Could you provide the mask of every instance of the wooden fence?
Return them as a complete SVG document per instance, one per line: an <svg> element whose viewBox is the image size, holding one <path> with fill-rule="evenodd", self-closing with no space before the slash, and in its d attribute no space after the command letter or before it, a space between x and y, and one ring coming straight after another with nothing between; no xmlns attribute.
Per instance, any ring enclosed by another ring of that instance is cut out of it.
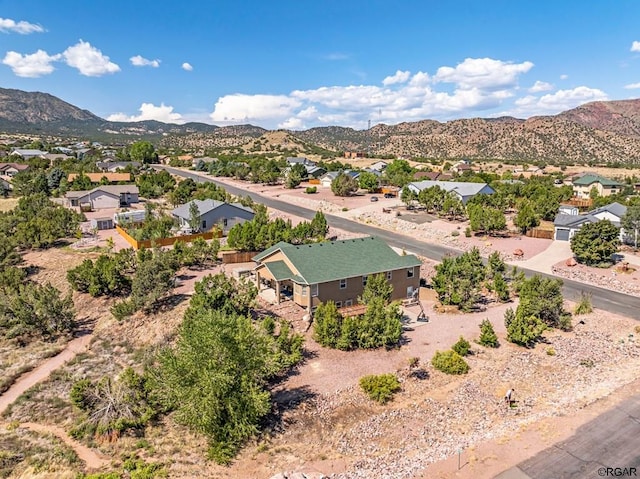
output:
<svg viewBox="0 0 640 479"><path fill-rule="evenodd" d="M543 229L539 228L527 229L526 236L534 238L547 239L554 239L555 230Z"/></svg>
<svg viewBox="0 0 640 479"><path fill-rule="evenodd" d="M153 240L144 240L138 241L129 235L124 229L117 225L116 226L116 230L135 250L142 248L148 248L164 246L170 246L179 241L187 243L193 241L197 238L201 238L208 240L215 238L219 238L223 235L220 230L188 235L184 235L166 238L162 238Z"/></svg>
<svg viewBox="0 0 640 479"><path fill-rule="evenodd" d="M253 257L260 253L258 252L246 252L230 251L226 251L221 253L222 259L222 264L229 264L251 262Z"/></svg>

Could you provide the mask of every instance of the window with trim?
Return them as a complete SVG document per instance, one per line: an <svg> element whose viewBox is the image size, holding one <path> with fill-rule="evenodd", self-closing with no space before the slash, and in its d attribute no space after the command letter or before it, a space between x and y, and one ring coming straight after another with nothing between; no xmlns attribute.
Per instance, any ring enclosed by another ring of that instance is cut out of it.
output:
<svg viewBox="0 0 640 479"><path fill-rule="evenodd" d="M392 271L388 271L386 274L386 279L390 281L392 278Z"/></svg>
<svg viewBox="0 0 640 479"><path fill-rule="evenodd" d="M307 295L307 287L305 286L301 286L301 295L302 297L306 297Z"/></svg>
<svg viewBox="0 0 640 479"><path fill-rule="evenodd" d="M340 283L340 289L346 289L347 285L347 280L345 279L341 279L339 285Z"/></svg>
<svg viewBox="0 0 640 479"><path fill-rule="evenodd" d="M206 229L207 226L206 221L207 220L203 220L202 223L202 229Z"/></svg>
<svg viewBox="0 0 640 479"><path fill-rule="evenodd" d="M223 225L224 227L228 226L228 220L229 219L225 218L223 220Z"/></svg>
<svg viewBox="0 0 640 479"><path fill-rule="evenodd" d="M407 269L407 278L413 278L414 276L414 268L411 268Z"/></svg>
<svg viewBox="0 0 640 479"><path fill-rule="evenodd" d="M368 278L368 276L367 275L363 275L362 278L362 282L363 286L366 286Z"/></svg>
<svg viewBox="0 0 640 479"><path fill-rule="evenodd" d="M317 297L319 292L319 285L317 284L313 284L315 285L311 285L311 296L313 297Z"/></svg>
<svg viewBox="0 0 640 479"><path fill-rule="evenodd" d="M335 303L336 307L337 308L341 308L342 306L342 302L340 301L338 301Z"/></svg>
<svg viewBox="0 0 640 479"><path fill-rule="evenodd" d="M349 299L345 301L345 306L352 306L353 302L352 299Z"/></svg>

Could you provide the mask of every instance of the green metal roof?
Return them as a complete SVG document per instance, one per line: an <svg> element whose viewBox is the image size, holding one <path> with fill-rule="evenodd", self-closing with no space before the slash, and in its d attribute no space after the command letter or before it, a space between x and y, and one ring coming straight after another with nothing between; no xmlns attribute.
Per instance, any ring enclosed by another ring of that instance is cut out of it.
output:
<svg viewBox="0 0 640 479"><path fill-rule="evenodd" d="M279 250L283 253L299 272L303 283L310 284L323 283L351 277L369 275L417 266L421 264L417 257L413 255L399 255L383 241L375 237L367 237L355 239L316 243L305 245L293 245L286 243L279 243L253 258L259 262L273 252ZM267 266L281 261L263 263Z"/></svg>
<svg viewBox="0 0 640 479"><path fill-rule="evenodd" d="M304 280L300 277L292 272L285 262L281 260L264 263L265 267L270 271L276 281L280 281L290 279L296 282L300 283L304 283Z"/></svg>
<svg viewBox="0 0 640 479"><path fill-rule="evenodd" d="M592 173L588 173L573 181L573 185L584 186L588 186L594 183L598 182L604 186L622 186L622 184L614 180Z"/></svg>
<svg viewBox="0 0 640 479"><path fill-rule="evenodd" d="M253 257L252 256L252 261L259 262L264 258L274 252L280 249L284 246L293 246L288 243L281 241L270 247Z"/></svg>

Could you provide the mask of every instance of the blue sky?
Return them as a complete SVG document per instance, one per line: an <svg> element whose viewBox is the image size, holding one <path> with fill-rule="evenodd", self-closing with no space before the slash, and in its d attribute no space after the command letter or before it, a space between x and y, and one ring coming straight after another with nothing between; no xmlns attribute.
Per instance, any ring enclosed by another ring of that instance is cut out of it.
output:
<svg viewBox="0 0 640 479"><path fill-rule="evenodd" d="M269 128L307 129L315 126L338 125L364 129L370 124L436 119L442 121L460 118L512 115L523 118L543 114L554 114L589 101L636 98L640 93L640 1L620 0L616 2L539 0L480 1L278 0L193 0L173 1L121 0L0 0L0 87L50 93L102 117L120 121L150 119L179 123L198 121L221 125L249 123Z"/></svg>

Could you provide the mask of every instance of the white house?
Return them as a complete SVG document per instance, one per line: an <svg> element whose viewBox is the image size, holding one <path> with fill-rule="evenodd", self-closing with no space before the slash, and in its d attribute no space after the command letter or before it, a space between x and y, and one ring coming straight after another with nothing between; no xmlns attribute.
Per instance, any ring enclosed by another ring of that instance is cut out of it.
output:
<svg viewBox="0 0 640 479"><path fill-rule="evenodd" d="M624 241L626 234L624 229L620 228L622 218L626 213L627 207L616 202L608 205L595 209L584 214L577 214L577 208L573 210L574 214L569 214L561 211L554 220L554 239L561 241L569 241L584 224L593 223L604 220L609 220L620 229L620 240Z"/></svg>
<svg viewBox="0 0 640 479"><path fill-rule="evenodd" d="M37 157L41 157L47 154L47 151L42 151L38 149L26 149L14 148L10 155L13 156L17 156L25 160Z"/></svg>
<svg viewBox="0 0 640 479"><path fill-rule="evenodd" d="M465 204L473 197L479 194L485 194L489 195L495 193L495 190L485 183L459 182L424 180L426 181L414 182L410 183L406 186L411 190L418 195L422 190L437 186L446 191L454 193Z"/></svg>
<svg viewBox="0 0 640 479"><path fill-rule="evenodd" d="M139 191L137 186L133 185L106 185L99 186L89 191L70 191L65 194L68 205L74 207L81 207L87 205L93 210L112 208L128 207L139 202Z"/></svg>

